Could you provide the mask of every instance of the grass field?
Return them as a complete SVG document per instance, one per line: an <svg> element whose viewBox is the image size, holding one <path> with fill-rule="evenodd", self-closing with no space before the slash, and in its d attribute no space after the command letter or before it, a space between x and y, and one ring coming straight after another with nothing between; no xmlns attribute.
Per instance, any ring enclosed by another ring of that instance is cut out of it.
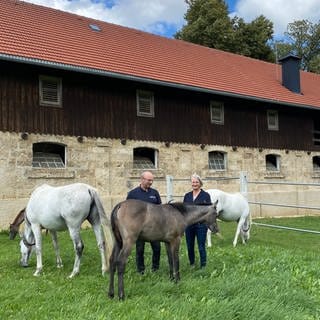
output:
<svg viewBox="0 0 320 320"><path fill-rule="evenodd" d="M176 285L168 279L168 269L164 246L162 246L161 266L159 272L152 274L149 268L143 277L135 272L134 251L130 256L125 277L126 300L122 303L116 299L110 300L107 296L108 276L102 278L101 273L100 257L92 230L83 230L82 235L85 245L80 275L73 279L67 278L72 269L74 258L71 240L66 232L59 234L61 253L64 264L64 269L56 269L50 236L44 236L44 272L39 278L32 275L35 270L35 257L32 256L29 268L24 269L19 266L19 239L10 241L6 232L0 233L0 319L131 319L214 319L229 320L233 319L260 320L288 319L293 320L320 319L320 235L269 228L253 225L249 244L245 246L240 243L236 248L231 247L235 228L235 223L219 223L224 240L213 236L213 247L207 249L208 261L206 269L189 269L184 239L180 251L180 265L181 281ZM260 222L305 229L320 230L320 217L302 217L287 219L265 219ZM150 267L150 246L146 245L146 265Z"/></svg>

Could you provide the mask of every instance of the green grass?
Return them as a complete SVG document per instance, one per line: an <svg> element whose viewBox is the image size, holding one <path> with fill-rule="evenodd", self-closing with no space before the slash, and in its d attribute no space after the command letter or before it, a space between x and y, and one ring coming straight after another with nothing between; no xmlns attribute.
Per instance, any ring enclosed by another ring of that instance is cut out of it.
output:
<svg viewBox="0 0 320 320"><path fill-rule="evenodd" d="M169 280L167 262L163 245L160 271L152 274L148 269L144 277L135 272L134 251L129 258L125 278L126 301L121 302L116 299L110 300L107 296L108 276L102 278L100 258L92 230L83 230L82 235L85 245L80 275L71 280L67 278L73 267L74 255L71 241L67 232L59 233L60 245L64 268L57 270L50 236L44 236L43 254L44 270L40 278L32 275L35 270L35 255L31 258L30 267L24 269L19 266L19 239L10 241L6 232L0 233L0 319L171 319L216 319L229 320L234 319L259 320L287 319L293 320L320 319L320 260L319 255L320 235L262 227L253 224L250 243L244 247L240 242L235 249L232 244L235 228L235 223L219 223L224 240L213 236L213 247L207 249L208 263L205 269L189 269L184 239L180 251L180 266L181 280L177 285ZM320 218L312 217L285 219L267 219L256 221L305 229L320 230ZM150 246L146 245L146 265L150 267Z"/></svg>

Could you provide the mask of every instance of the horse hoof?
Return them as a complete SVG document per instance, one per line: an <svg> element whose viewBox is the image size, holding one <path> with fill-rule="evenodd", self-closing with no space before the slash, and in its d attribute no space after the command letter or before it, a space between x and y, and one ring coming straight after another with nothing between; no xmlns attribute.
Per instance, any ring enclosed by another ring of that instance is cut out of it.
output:
<svg viewBox="0 0 320 320"><path fill-rule="evenodd" d="M113 294L108 293L108 297L111 299L115 298L114 297L114 294L112 293Z"/></svg>

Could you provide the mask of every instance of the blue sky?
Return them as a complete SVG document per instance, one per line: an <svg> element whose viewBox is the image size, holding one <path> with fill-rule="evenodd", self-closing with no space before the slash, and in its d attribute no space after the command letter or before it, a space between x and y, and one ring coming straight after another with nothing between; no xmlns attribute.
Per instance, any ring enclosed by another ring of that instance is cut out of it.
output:
<svg viewBox="0 0 320 320"><path fill-rule="evenodd" d="M177 30L180 30L184 23L184 15L187 9L187 6L184 0L79 0L23 0L25 1L46 6L113 23L149 32L168 37L172 37ZM226 0L231 16L236 15L242 18L247 22L251 21L262 14L274 23L275 36L282 36L286 29L288 23L298 20L307 19L314 23L318 23L320 19L319 0Z"/></svg>

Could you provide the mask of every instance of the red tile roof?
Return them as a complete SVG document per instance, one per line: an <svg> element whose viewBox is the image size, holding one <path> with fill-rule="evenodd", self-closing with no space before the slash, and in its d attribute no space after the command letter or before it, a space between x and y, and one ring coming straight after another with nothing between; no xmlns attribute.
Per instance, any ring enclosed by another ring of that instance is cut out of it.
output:
<svg viewBox="0 0 320 320"><path fill-rule="evenodd" d="M320 75L304 72L300 72L301 86L301 94L295 94L281 85L281 66L177 40L170 39L128 28L16 0L0 0L0 59L19 60L25 60L29 63L42 63L64 68L84 69L88 72L98 72L120 77L126 77L181 87L218 93L239 96L288 104L320 108ZM88 25L93 24L99 26L102 31L93 31Z"/></svg>

